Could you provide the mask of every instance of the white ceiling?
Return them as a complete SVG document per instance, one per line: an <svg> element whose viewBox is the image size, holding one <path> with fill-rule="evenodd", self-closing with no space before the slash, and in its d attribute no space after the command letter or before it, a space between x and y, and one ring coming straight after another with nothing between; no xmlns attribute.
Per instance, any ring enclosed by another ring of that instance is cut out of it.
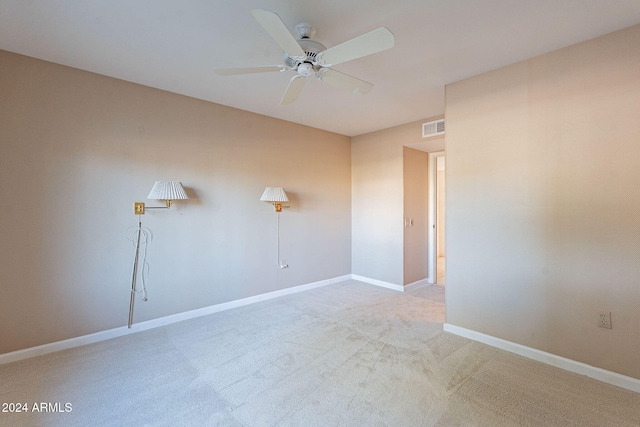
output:
<svg viewBox="0 0 640 427"><path fill-rule="evenodd" d="M0 0L0 48L93 72L350 136L361 134L442 114L444 110L444 85L493 69L633 25L640 22L640 0L244 0ZM373 83L375 87L366 95L348 94L315 79L306 85L299 99L293 105L281 106L279 101L294 71L222 77L213 73L214 68L237 67L281 64L282 52L249 12L256 7L277 12L293 33L296 23L310 22L318 29L314 39L330 47L381 26L386 26L395 34L396 42L393 49L334 66L337 70Z"/></svg>

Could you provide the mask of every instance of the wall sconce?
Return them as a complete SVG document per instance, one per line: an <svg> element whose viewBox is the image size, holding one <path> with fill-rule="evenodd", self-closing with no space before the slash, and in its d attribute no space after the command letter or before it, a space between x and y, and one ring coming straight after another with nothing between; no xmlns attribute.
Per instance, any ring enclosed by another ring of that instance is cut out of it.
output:
<svg viewBox="0 0 640 427"><path fill-rule="evenodd" d="M282 208L288 208L291 206L283 206L281 202L287 202L289 201L285 191L282 187L266 187L264 192L259 201L271 202L274 206L275 212L282 212Z"/></svg>
<svg viewBox="0 0 640 427"><path fill-rule="evenodd" d="M288 208L291 206L285 206L281 203L289 201L289 200L283 187L267 187L259 200L262 201L269 202L273 204L277 219L277 261L279 269L283 269L288 267L285 260L280 261L279 236L279 215L283 208Z"/></svg>
<svg viewBox="0 0 640 427"><path fill-rule="evenodd" d="M177 181L156 181L147 198L149 199L164 200L167 206L155 206L145 207L145 202L134 202L134 214L140 215L145 213L145 209L167 209L171 207L173 200L181 200L189 198L186 193L181 183Z"/></svg>
<svg viewBox="0 0 640 427"><path fill-rule="evenodd" d="M135 243L135 255L133 267L128 328L132 328L135 299L135 295L139 292L136 285L138 275L139 261L141 242L141 237L144 236L143 246L145 247L143 256L142 285L143 300L147 301L146 294L145 271L145 266L149 269L146 260L146 249L150 243L150 235L148 230L142 228L140 219L139 219L137 228L131 237L131 241ZM147 199L164 200L167 206L159 206L145 207L145 202L134 202L134 214L140 215L145 214L145 209L167 209L171 207L173 200L189 199L181 183L177 181L156 181L149 194Z"/></svg>

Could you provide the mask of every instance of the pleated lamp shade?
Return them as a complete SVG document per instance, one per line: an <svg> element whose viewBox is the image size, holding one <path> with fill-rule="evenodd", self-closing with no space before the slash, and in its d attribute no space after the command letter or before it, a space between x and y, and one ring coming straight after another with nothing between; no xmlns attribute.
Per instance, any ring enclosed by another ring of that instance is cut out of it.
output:
<svg viewBox="0 0 640 427"><path fill-rule="evenodd" d="M174 200L187 199L189 198L186 193L181 183L177 181L156 181L149 194L147 199L164 200Z"/></svg>
<svg viewBox="0 0 640 427"><path fill-rule="evenodd" d="M267 187L266 188L259 201L274 202L286 202L289 200L283 187Z"/></svg>

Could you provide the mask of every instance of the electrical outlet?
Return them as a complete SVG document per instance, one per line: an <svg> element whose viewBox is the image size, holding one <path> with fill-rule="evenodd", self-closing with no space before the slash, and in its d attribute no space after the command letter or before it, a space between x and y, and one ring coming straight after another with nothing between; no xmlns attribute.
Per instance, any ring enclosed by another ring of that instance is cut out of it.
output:
<svg viewBox="0 0 640 427"><path fill-rule="evenodd" d="M598 326L603 328L612 329L611 318L611 314L612 313L603 311L599 313L599 321Z"/></svg>

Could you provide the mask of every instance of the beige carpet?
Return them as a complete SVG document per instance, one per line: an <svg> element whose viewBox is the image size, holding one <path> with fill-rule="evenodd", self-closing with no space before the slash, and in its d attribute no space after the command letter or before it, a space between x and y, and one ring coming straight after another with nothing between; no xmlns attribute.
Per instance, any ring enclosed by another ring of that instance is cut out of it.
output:
<svg viewBox="0 0 640 427"><path fill-rule="evenodd" d="M442 331L444 316L444 289L439 286L425 286L404 294L353 281L349 281L91 345L0 366L0 403L28 403L28 413L0 413L0 425L7 426L404 426L640 426L640 394L522 358ZM71 406L71 412L32 413L32 405L41 402Z"/></svg>

